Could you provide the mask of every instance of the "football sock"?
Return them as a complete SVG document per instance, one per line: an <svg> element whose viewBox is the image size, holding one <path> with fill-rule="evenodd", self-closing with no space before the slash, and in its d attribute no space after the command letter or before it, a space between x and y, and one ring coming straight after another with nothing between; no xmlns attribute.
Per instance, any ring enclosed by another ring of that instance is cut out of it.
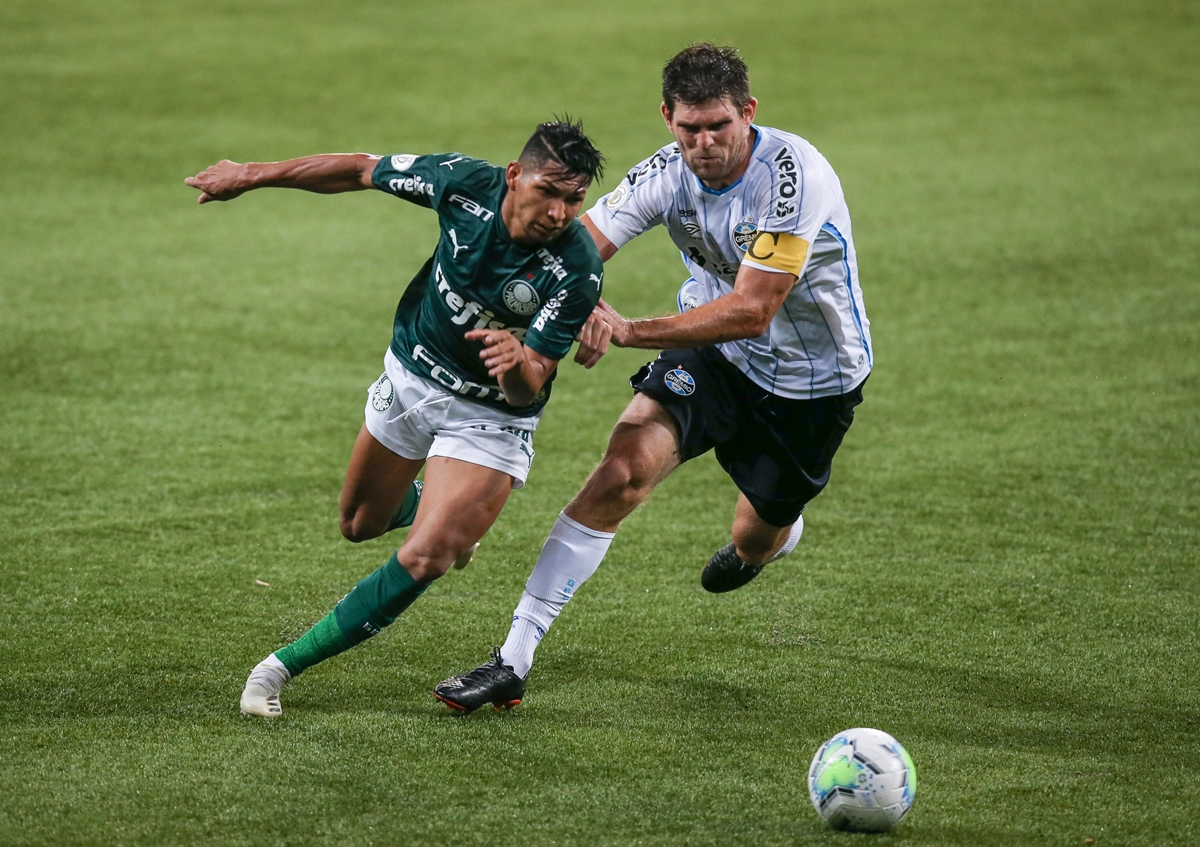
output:
<svg viewBox="0 0 1200 847"><path fill-rule="evenodd" d="M544 546L515 611L509 634L501 650L501 660L523 678L528 675L537 645L575 592L597 570L607 551L615 534L590 529L561 513Z"/></svg>
<svg viewBox="0 0 1200 847"><path fill-rule="evenodd" d="M780 549L767 560L764 564L776 561L782 558L794 550L800 539L803 531L804 523L802 515L800 515L792 526L788 537Z"/></svg>
<svg viewBox="0 0 1200 847"><path fill-rule="evenodd" d="M425 591L428 584L417 583L393 554L385 565L359 582L326 617L315 625L301 638L274 654L293 676L322 661L336 655L377 634L392 622Z"/></svg>
<svg viewBox="0 0 1200 847"><path fill-rule="evenodd" d="M415 519L423 489L423 482L417 479L412 484L401 506L392 517L385 532L411 525Z"/></svg>

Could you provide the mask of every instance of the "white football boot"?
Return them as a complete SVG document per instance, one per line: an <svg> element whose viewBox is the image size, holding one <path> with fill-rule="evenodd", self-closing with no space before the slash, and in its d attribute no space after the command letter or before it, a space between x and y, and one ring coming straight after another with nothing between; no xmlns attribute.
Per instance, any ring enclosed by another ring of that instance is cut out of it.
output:
<svg viewBox="0 0 1200 847"><path fill-rule="evenodd" d="M282 688L291 678L291 674L283 664L275 655L271 654L254 668L249 675L240 699L240 712L245 715L269 717L276 717L282 714L279 695Z"/></svg>

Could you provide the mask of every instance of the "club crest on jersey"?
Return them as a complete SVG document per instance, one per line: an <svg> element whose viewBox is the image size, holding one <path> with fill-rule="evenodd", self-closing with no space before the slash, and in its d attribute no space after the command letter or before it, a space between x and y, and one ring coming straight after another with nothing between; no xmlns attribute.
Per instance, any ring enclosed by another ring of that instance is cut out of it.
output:
<svg viewBox="0 0 1200 847"><path fill-rule="evenodd" d="M665 375L664 380L668 388L673 392L681 396L690 396L695 390L696 386L693 377L686 371L680 368L677 368L670 371Z"/></svg>
<svg viewBox="0 0 1200 847"><path fill-rule="evenodd" d="M398 171L405 171L413 164L418 157L411 154L401 154L399 155L394 155L390 157L392 168Z"/></svg>
<svg viewBox="0 0 1200 847"><path fill-rule="evenodd" d="M748 220L743 220L734 227L732 233L734 242L738 249L745 252L753 242L758 233L758 229L752 221Z"/></svg>
<svg viewBox="0 0 1200 847"><path fill-rule="evenodd" d="M629 198L631 193L629 183L622 181L615 190L608 195L605 204L609 211L615 212L624 205Z"/></svg>
<svg viewBox="0 0 1200 847"><path fill-rule="evenodd" d="M532 315L538 310L540 303L536 290L529 284L523 280L513 280L505 285L502 294L505 305L513 312L520 315Z"/></svg>
<svg viewBox="0 0 1200 847"><path fill-rule="evenodd" d="M390 408L394 399L394 388L387 375L383 374L372 387L370 397L372 406L376 411L383 412Z"/></svg>

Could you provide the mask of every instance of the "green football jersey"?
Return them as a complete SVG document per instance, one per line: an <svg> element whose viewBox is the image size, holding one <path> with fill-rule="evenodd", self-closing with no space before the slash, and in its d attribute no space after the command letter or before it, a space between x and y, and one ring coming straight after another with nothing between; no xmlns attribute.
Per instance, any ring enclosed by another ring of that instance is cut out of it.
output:
<svg viewBox="0 0 1200 847"><path fill-rule="evenodd" d="M432 155L395 155L383 157L372 172L373 184L383 191L438 212L441 232L434 254L417 273L402 296L396 312L391 350L409 371L435 381L467 399L501 408L519 417L539 414L549 397L553 376L529 407L510 406L479 356L483 344L463 338L466 332L478 328L505 329L531 349L553 360L563 360L601 295L603 269L598 250L584 227L576 220L553 242L543 245L521 245L511 239L501 215L501 204L507 193L504 169L483 161L453 153Z"/></svg>

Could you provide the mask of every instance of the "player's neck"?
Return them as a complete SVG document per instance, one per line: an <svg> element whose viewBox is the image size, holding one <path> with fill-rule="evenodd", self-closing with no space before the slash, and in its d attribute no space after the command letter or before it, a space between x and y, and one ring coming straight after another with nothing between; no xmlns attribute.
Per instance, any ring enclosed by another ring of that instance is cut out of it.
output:
<svg viewBox="0 0 1200 847"><path fill-rule="evenodd" d="M720 179L711 181L700 179L701 184L714 191L720 191L736 183L744 175L748 168L757 138L757 131L752 125L747 128L747 133L743 153L738 163L730 172Z"/></svg>

